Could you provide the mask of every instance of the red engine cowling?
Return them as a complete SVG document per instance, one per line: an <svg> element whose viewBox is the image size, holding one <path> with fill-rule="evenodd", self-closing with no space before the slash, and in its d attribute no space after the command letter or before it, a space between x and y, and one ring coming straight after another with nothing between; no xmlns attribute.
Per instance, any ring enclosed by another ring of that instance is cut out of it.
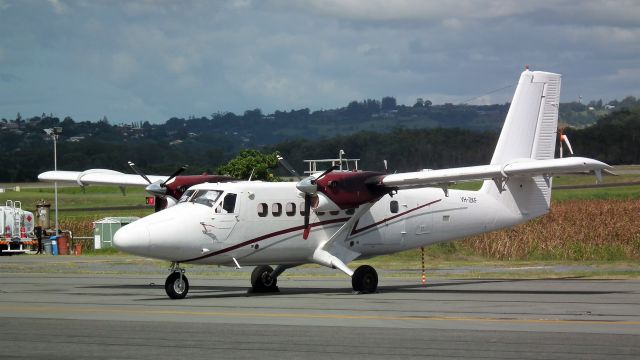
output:
<svg viewBox="0 0 640 360"><path fill-rule="evenodd" d="M317 191L325 195L341 209L350 209L355 208L361 205L378 199L393 190L380 185L379 179L385 176L384 173L365 171L360 172L330 172L316 181Z"/></svg>

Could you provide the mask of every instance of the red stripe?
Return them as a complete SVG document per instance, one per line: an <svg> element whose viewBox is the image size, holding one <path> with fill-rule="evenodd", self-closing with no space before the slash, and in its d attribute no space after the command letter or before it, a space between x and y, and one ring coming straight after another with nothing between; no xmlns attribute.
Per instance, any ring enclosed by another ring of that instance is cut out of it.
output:
<svg viewBox="0 0 640 360"><path fill-rule="evenodd" d="M371 224L360 229L356 229L357 223L356 224L356 225L352 231L351 235L354 235L367 230L371 228L375 227L383 223L390 221L394 219L412 212L425 207L429 206L442 200L443 199L439 199L422 205L391 217L387 218L375 223Z"/></svg>
<svg viewBox="0 0 640 360"><path fill-rule="evenodd" d="M178 261L181 262L188 262L195 261L226 253L251 244L277 236L297 231L304 230L304 225L300 225L295 227L283 229L278 231L266 234L237 244L211 253L194 258ZM351 234L354 235L379 225L386 222L397 218L438 202L443 199L438 199L396 215L382 220L373 224L368 225L361 229L356 229L357 221ZM320 226L348 221L350 218L338 218L314 223L310 224L310 227Z"/></svg>
<svg viewBox="0 0 640 360"><path fill-rule="evenodd" d="M179 261L182 262L186 262L195 261L214 256L222 254L242 247L248 245L273 237L296 231L302 230L305 228L303 224L295 227L289 228L266 234L223 249L198 257L190 259L184 260ZM310 224L310 227L313 227L348 221L349 218L341 218L335 219L327 220Z"/></svg>

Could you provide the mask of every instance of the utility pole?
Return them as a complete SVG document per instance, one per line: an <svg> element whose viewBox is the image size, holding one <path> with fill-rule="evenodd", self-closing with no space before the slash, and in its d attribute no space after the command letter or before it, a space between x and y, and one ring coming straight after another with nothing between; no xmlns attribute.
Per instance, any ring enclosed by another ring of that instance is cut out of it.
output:
<svg viewBox="0 0 640 360"><path fill-rule="evenodd" d="M57 140L59 136L62 132L62 127L56 127L48 129L44 129L45 133L51 136L53 141L54 147L54 171L57 171ZM55 236L57 236L59 231L58 210L58 197L57 180L54 183L54 198L55 220Z"/></svg>

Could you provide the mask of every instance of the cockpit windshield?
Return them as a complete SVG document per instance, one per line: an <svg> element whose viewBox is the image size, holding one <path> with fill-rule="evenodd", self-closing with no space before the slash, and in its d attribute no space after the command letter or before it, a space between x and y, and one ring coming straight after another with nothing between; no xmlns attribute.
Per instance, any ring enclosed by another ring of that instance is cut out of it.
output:
<svg viewBox="0 0 640 360"><path fill-rule="evenodd" d="M195 190L188 190L183 193L183 194L180 198L178 202L179 203L187 202L190 197L194 194Z"/></svg>
<svg viewBox="0 0 640 360"><path fill-rule="evenodd" d="M187 201L191 202L205 205L210 207L214 207L213 206L222 193L222 191L214 190L196 190L195 192Z"/></svg>

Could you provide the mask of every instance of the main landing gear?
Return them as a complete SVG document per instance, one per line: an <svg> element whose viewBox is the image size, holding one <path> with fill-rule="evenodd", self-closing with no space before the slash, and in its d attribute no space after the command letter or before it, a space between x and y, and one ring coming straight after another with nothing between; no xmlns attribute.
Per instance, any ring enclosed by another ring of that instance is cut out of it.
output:
<svg viewBox="0 0 640 360"><path fill-rule="evenodd" d="M185 270L179 266L179 262L172 262L170 269L171 273L167 278L165 282L165 290L168 296L172 299L183 299L187 295L189 288L189 283L187 278L184 274Z"/></svg>
<svg viewBox="0 0 640 360"><path fill-rule="evenodd" d="M378 277L377 273L374 268L368 265L362 265L355 270L352 276L352 283L353 291L357 293L375 293L377 289L378 281Z"/></svg>

